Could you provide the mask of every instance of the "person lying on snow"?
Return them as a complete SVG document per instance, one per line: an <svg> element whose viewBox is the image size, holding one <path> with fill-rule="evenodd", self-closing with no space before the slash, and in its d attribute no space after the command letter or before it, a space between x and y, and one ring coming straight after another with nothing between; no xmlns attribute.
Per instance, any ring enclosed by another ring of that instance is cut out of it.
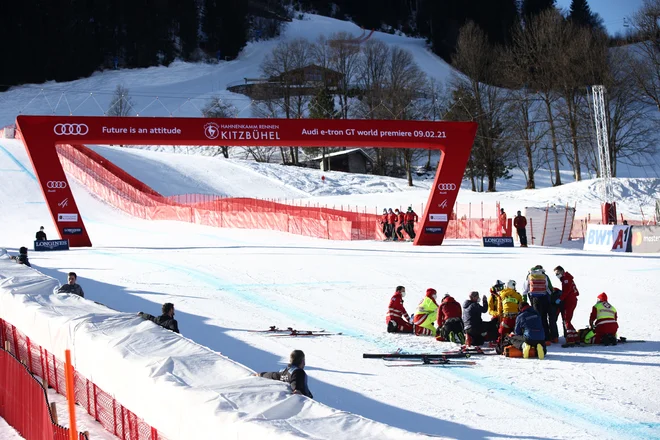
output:
<svg viewBox="0 0 660 440"><path fill-rule="evenodd" d="M174 305L171 303L165 303L162 307L162 315L157 317L146 313L140 312L137 314L145 320L149 320L160 326L172 331L176 333L179 333L178 323L176 319L174 319L175 313Z"/></svg>
<svg viewBox="0 0 660 440"><path fill-rule="evenodd" d="M304 370L305 364L305 355L303 351L299 350L293 350L290 355L289 363L286 368L278 372L265 372L252 374L252 375L280 381L288 383L290 386L293 394L298 394L313 398L313 396L307 385L307 376Z"/></svg>

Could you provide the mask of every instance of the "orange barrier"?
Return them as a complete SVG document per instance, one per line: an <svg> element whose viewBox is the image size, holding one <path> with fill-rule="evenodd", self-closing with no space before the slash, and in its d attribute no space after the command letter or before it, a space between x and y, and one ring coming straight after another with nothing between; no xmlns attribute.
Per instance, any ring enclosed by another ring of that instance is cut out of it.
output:
<svg viewBox="0 0 660 440"><path fill-rule="evenodd" d="M189 194L167 197L162 196L158 193L86 147L81 145L58 145L57 149L63 168L105 202L135 217L152 220L174 220L225 228L266 229L319 238L335 240L383 240L385 236L382 231L381 216L365 212L349 211L319 206L305 206L289 204L278 201L249 198L234 198L200 194ZM450 219L447 229L446 238L456 238L479 239L484 236L498 235L497 219L473 219L464 217L459 219ZM416 223L414 228L417 233L420 223Z"/></svg>
<svg viewBox="0 0 660 440"><path fill-rule="evenodd" d="M0 344L8 350L0 352L10 358L15 357L19 368L11 367L11 363L5 364L0 358L0 414L28 440L36 439L41 440L69 440L69 430L53 424L45 397L45 392L40 383L33 378L32 374L40 377L59 394L66 395L65 363L32 341L11 324L0 318ZM162 440L166 438L115 400L112 395L102 390L73 369L73 376L76 403L82 407L109 432L123 440ZM26 435L26 429L33 429L44 434L30 436ZM77 440L88 440L84 433L80 433ZM52 427L52 431L48 431L47 421ZM22 374L29 378L32 382L22 378ZM34 402L44 403L39 408ZM5 395L14 400L7 400ZM17 405L22 402L22 406Z"/></svg>
<svg viewBox="0 0 660 440"><path fill-rule="evenodd" d="M46 392L39 381L32 375L26 366L10 353L0 348L0 416L22 436L27 440L70 440L70 430L55 423L51 413ZM79 433L74 439L83 440L89 440L84 433Z"/></svg>

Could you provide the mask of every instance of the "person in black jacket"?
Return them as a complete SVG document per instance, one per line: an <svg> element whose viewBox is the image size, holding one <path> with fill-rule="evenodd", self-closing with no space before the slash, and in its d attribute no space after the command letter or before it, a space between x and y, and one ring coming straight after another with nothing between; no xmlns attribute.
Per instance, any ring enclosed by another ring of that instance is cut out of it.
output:
<svg viewBox="0 0 660 440"><path fill-rule="evenodd" d="M67 293L74 294L83 298L84 298L84 292L81 286L77 282L77 274L74 272L69 272L67 280L68 280L67 284L62 285L57 289L57 293Z"/></svg>
<svg viewBox="0 0 660 440"><path fill-rule="evenodd" d="M31 267L31 265L28 259L27 251L28 253L28 251L26 247L20 247L18 256L11 256L10 258L15 261L16 261L16 263L25 265L29 267Z"/></svg>
<svg viewBox="0 0 660 440"><path fill-rule="evenodd" d="M307 376L304 370L305 364L305 353L301 350L292 350L289 363L286 368L278 372L268 372L256 373L253 375L275 380L279 380L290 384L293 394L300 394L313 399L313 396L307 385Z"/></svg>
<svg viewBox="0 0 660 440"><path fill-rule="evenodd" d="M159 325L176 333L180 333L177 320L174 319L175 313L174 305L171 303L165 303L162 307L162 315L157 317L146 313L140 312L137 314L146 320L149 320Z"/></svg>
<svg viewBox="0 0 660 440"><path fill-rule="evenodd" d="M44 233L44 228L45 227L41 226L39 231L37 232L35 237L37 241L47 240L47 237L45 231Z"/></svg>
<svg viewBox="0 0 660 440"><path fill-rule="evenodd" d="M466 345L481 346L485 341L485 337L488 332L488 329L486 325L482 320L481 315L488 312L488 306L485 294L482 299L482 305L479 304L479 292L473 291L470 295L469 299L464 302L463 307L463 315L464 327L466 338Z"/></svg>

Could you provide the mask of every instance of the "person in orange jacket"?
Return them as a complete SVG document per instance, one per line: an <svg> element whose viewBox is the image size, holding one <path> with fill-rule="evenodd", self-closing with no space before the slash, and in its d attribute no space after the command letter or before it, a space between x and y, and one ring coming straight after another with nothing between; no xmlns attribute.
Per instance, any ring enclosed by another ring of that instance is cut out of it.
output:
<svg viewBox="0 0 660 440"><path fill-rule="evenodd" d="M499 219L501 233L502 237L507 236L507 216L504 210L504 208L501 208L500 212Z"/></svg>

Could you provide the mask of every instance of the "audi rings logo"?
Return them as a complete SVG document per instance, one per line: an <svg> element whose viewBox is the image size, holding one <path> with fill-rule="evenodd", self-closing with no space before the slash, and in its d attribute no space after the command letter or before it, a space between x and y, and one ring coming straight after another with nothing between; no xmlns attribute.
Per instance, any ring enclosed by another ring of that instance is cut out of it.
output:
<svg viewBox="0 0 660 440"><path fill-rule="evenodd" d="M47 184L47 188L50 189L63 189L67 187L67 183L64 181L48 181Z"/></svg>
<svg viewBox="0 0 660 440"><path fill-rule="evenodd" d="M89 131L89 127L85 124L77 124L63 123L59 123L54 126L54 133L59 136L66 135L81 136L86 135Z"/></svg>
<svg viewBox="0 0 660 440"><path fill-rule="evenodd" d="M441 191L453 191L457 189L457 188L456 184L452 183L442 183L438 185L438 190Z"/></svg>

